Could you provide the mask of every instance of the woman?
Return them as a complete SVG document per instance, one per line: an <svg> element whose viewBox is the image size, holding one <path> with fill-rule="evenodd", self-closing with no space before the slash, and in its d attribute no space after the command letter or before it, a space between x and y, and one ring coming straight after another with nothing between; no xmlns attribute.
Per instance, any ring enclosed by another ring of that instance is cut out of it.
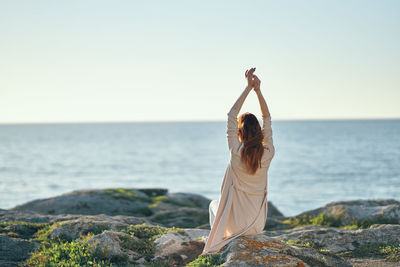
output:
<svg viewBox="0 0 400 267"><path fill-rule="evenodd" d="M265 226L267 214L267 183L268 179L267 172L275 151L272 140L271 117L265 100L260 90L260 81L256 75L254 75L255 67L245 72L246 74L248 85L232 107L228 114L227 131L228 146L230 151L231 158L225 173L221 189L221 195L219 200L212 200L209 206L211 230L206 242L202 255L216 253L225 245L235 238L241 235L255 235L261 233ZM260 105L262 113L263 127L261 128L257 119L253 114L247 112L236 118L247 96L252 89L256 92Z"/></svg>

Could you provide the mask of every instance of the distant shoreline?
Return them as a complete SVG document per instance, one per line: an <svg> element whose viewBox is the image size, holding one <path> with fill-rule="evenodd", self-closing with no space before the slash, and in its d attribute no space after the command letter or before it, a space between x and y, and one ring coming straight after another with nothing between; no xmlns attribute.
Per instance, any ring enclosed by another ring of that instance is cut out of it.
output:
<svg viewBox="0 0 400 267"><path fill-rule="evenodd" d="M7 125L5 126L12 125L43 125L74 124L148 124L171 123L217 123L226 122L226 120L180 120L178 121L78 121L56 122L0 122L0 126ZM393 121L400 120L400 116L395 118L331 118L321 119L317 118L313 119L314 118L308 119L272 119L273 121L278 122L319 122L342 121Z"/></svg>

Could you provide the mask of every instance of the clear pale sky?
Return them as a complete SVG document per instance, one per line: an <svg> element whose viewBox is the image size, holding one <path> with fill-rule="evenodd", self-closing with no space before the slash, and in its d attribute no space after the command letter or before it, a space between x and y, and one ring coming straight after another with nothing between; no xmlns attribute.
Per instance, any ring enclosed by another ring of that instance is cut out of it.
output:
<svg viewBox="0 0 400 267"><path fill-rule="evenodd" d="M0 6L0 123L45 122L226 120L226 114L246 85L244 69L254 66L262 82L261 88L269 106L272 119L339 119L362 118L400 118L400 1L348 1L104 1L3 1ZM241 111L249 111L261 116L255 93L251 92Z"/></svg>

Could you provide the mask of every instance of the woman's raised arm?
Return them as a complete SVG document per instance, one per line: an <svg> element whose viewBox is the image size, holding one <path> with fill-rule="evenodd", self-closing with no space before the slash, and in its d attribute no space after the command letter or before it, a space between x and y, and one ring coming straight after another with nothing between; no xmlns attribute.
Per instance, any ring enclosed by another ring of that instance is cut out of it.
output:
<svg viewBox="0 0 400 267"><path fill-rule="evenodd" d="M248 71L246 71L246 75L248 82L248 84L244 90L231 108L229 112L227 113L228 117L227 124L227 133L228 145L230 151L233 147L235 147L239 144L238 133L238 126L237 117L240 110L245 100L249 93L252 89L253 85L253 74L255 70L255 68L253 68Z"/></svg>
<svg viewBox="0 0 400 267"><path fill-rule="evenodd" d="M274 149L272 137L271 116L266 102L262 94L260 89L260 85L261 81L259 79L255 74L254 76L254 91L256 92L260 105L260 106L262 113L263 125L262 129L264 133L264 142L267 146L268 150L273 154L270 155L273 155L274 151Z"/></svg>
<svg viewBox="0 0 400 267"><path fill-rule="evenodd" d="M254 81L254 91L256 92L260 105L260 106L262 113L263 117L270 117L270 115L268 107L266 102L262 94L260 89L260 85L261 81L259 79L256 75L252 75L254 76L255 83Z"/></svg>

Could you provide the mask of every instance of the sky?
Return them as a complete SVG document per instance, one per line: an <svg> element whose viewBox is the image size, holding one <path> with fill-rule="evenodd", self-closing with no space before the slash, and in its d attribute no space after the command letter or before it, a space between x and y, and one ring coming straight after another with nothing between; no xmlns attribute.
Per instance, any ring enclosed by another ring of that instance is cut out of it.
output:
<svg viewBox="0 0 400 267"><path fill-rule="evenodd" d="M247 85L243 72L250 67L256 67L256 73L261 80L261 90L267 102L273 120L400 118L400 1L339 0L333 1L146 1L12 1L0 0L0 123L90 122L153 121L222 121L233 104ZM248 111L260 117L261 113L255 93L251 91L240 113Z"/></svg>

